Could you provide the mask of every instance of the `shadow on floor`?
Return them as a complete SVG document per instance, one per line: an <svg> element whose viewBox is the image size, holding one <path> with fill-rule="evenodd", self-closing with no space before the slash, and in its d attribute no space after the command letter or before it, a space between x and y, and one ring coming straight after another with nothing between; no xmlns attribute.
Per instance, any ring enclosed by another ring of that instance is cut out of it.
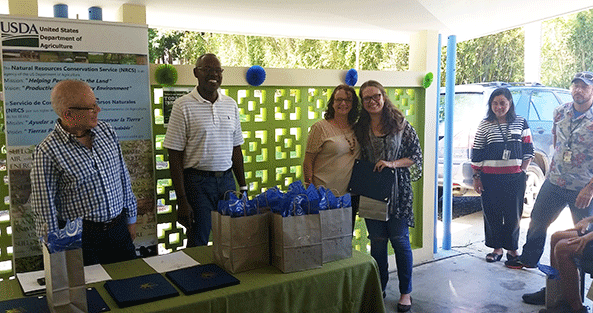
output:
<svg viewBox="0 0 593 313"><path fill-rule="evenodd" d="M537 269L512 270L504 266L505 256L501 262L487 263L484 259L486 254L492 250L484 245L482 212L478 212L454 219L452 225L452 250L440 250L432 261L415 266L413 273L413 306L410 312L433 313L525 313L537 312L544 307L525 304L520 297L524 294L537 291L545 285L545 275ZM387 312L395 312L399 294L396 269L393 257L390 261L390 280L387 287L387 296L385 302ZM560 216L548 229L548 236L557 231L573 227L568 208ZM520 248L523 245L530 219L523 219L521 223ZM540 263L549 265L549 237ZM587 275L585 284L587 290L591 284L591 278ZM593 307L593 302L587 298L584 304ZM437 225L438 233L442 233L442 228ZM439 235L439 246L442 241Z"/></svg>

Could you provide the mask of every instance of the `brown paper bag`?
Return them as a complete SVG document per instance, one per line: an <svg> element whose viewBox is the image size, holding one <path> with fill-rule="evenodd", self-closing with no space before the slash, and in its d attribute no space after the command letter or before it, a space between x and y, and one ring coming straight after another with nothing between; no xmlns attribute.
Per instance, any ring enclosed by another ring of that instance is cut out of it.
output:
<svg viewBox="0 0 593 313"><path fill-rule="evenodd" d="M283 217L279 214L272 214L272 265L278 268L285 273L292 272L321 267L322 263L321 223L319 214L310 214L298 216L293 216Z"/></svg>
<svg viewBox="0 0 593 313"><path fill-rule="evenodd" d="M47 299L50 312L60 312L69 313L88 312L84 271L82 249L67 250L50 254L46 246L47 245L43 245L43 252Z"/></svg>
<svg viewBox="0 0 593 313"><path fill-rule="evenodd" d="M225 216L216 211L211 212L212 222L214 258L217 264L232 273L236 273L270 265L269 232L269 213L264 213L250 216L238 217Z"/></svg>
<svg viewBox="0 0 593 313"><path fill-rule="evenodd" d="M387 205L389 203L362 196L360 196L359 209L358 215L363 218L365 218L382 221L387 221L389 218Z"/></svg>
<svg viewBox="0 0 593 313"><path fill-rule="evenodd" d="M344 208L321 210L319 211L321 223L322 257L323 263L324 263L352 257L352 207L348 207Z"/></svg>
<svg viewBox="0 0 593 313"><path fill-rule="evenodd" d="M559 279L555 279L547 278L546 281L546 287L545 304L547 309L550 309L557 306L558 304L562 299L562 295L560 287L560 281Z"/></svg>

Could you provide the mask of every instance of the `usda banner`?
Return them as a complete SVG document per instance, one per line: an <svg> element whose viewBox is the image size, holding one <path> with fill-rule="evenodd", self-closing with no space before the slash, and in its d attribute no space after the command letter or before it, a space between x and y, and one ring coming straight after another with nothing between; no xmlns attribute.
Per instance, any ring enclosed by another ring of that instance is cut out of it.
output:
<svg viewBox="0 0 593 313"><path fill-rule="evenodd" d="M147 27L127 24L50 18L17 18L0 14L0 23L2 34L2 69L7 159L9 179L10 212L16 273L42 268L41 253L35 233L29 199L31 158L35 145L42 141L53 129L57 118L51 107L50 91L57 82L66 79L74 79L86 81L94 91L101 110L98 118L110 123L117 131L132 180L134 192L138 200L138 217L136 245L138 250L156 252L157 241L155 200L149 82Z"/></svg>

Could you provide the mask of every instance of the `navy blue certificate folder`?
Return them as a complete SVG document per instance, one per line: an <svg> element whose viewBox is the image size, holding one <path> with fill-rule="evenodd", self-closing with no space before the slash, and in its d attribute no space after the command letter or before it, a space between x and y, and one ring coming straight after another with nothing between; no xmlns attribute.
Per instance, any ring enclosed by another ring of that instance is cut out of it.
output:
<svg viewBox="0 0 593 313"><path fill-rule="evenodd" d="M166 276L172 281L182 290L184 294L189 295L225 287L240 284L239 280L227 272L216 264L205 264L177 270L166 273Z"/></svg>
<svg viewBox="0 0 593 313"><path fill-rule="evenodd" d="M87 288L87 305L89 312L90 313L95 313L111 311L109 307L100 295L96 288L92 287L91 288Z"/></svg>
<svg viewBox="0 0 593 313"><path fill-rule="evenodd" d="M139 276L125 279L107 281L105 284L105 289L107 290L119 307L126 307L172 297L180 295L179 293L172 284L167 281L160 273Z"/></svg>
<svg viewBox="0 0 593 313"><path fill-rule="evenodd" d="M11 312L29 312L50 313L46 298L45 296L33 296L31 297L22 298L16 299L8 300L0 302L0 313Z"/></svg>
<svg viewBox="0 0 593 313"><path fill-rule="evenodd" d="M46 297L47 296L32 296L23 298L8 300L0 302L0 313L13 312L25 312L46 313L50 312ZM110 311L109 307L102 298L96 289L94 288L87 288L87 304L89 313L97 313Z"/></svg>
<svg viewBox="0 0 593 313"><path fill-rule="evenodd" d="M373 171L375 164L368 161L357 159L354 164L351 178L349 184L348 191L353 194L357 194L380 201L388 202L395 179L395 170L390 168L385 168L380 172L375 172Z"/></svg>

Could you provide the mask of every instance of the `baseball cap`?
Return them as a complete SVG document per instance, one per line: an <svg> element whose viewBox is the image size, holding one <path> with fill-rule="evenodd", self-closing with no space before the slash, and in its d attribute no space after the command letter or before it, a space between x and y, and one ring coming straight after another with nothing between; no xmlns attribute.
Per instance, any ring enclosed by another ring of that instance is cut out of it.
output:
<svg viewBox="0 0 593 313"><path fill-rule="evenodd" d="M581 80L582 81L586 84L589 85L593 85L593 72L585 71L576 73L571 83L573 83L577 80Z"/></svg>

